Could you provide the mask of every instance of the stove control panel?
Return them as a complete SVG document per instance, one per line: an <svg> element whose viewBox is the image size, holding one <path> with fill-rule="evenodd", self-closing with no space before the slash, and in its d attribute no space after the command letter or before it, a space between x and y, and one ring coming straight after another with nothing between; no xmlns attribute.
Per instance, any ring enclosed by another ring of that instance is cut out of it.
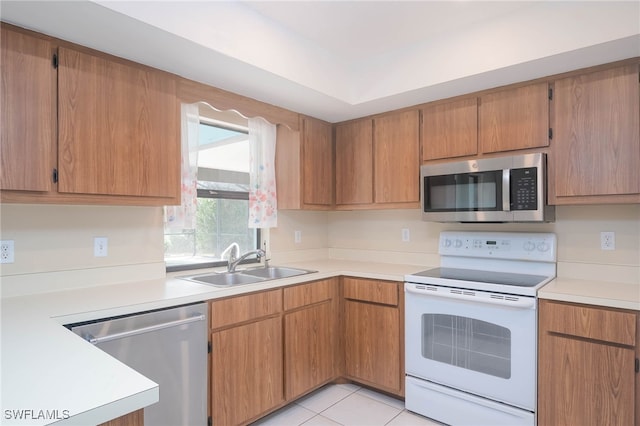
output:
<svg viewBox="0 0 640 426"><path fill-rule="evenodd" d="M469 232L445 231L440 234L439 254L449 256L458 256L480 258L531 260L549 262L554 262L556 258L556 236L552 233L525 233L503 232Z"/></svg>

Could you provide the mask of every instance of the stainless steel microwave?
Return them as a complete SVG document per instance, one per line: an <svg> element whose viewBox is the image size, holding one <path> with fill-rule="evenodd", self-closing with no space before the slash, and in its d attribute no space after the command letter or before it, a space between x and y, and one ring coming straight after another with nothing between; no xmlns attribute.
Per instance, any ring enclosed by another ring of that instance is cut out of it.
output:
<svg viewBox="0 0 640 426"><path fill-rule="evenodd" d="M542 153L536 153L513 156L509 156L421 166L421 200L423 220L437 222L551 222L555 220L555 208L546 203L546 155Z"/></svg>

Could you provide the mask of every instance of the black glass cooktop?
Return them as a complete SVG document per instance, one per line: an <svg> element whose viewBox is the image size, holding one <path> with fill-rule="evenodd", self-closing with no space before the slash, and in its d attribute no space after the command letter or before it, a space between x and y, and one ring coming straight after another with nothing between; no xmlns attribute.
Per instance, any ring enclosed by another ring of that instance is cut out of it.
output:
<svg viewBox="0 0 640 426"><path fill-rule="evenodd" d="M416 276L457 280L472 282L476 282L507 285L523 287L534 287L549 277L544 276L512 273L451 268L435 268L413 274L411 274Z"/></svg>

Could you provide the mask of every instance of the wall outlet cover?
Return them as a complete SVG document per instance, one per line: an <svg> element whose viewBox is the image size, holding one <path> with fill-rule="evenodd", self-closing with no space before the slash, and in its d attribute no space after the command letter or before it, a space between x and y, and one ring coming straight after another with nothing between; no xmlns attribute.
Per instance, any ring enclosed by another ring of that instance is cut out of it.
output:
<svg viewBox="0 0 640 426"><path fill-rule="evenodd" d="M14 240L2 240L0 243L0 264L14 263L15 259L14 254Z"/></svg>

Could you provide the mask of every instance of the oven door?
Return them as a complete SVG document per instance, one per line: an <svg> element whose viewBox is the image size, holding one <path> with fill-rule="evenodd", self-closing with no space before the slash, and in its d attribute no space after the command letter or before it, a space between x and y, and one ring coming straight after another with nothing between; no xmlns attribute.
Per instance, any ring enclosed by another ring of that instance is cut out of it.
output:
<svg viewBox="0 0 640 426"><path fill-rule="evenodd" d="M531 411L535 411L536 369L537 365L536 352L536 301L535 297L515 296L421 284L405 283L406 374L505 403Z"/></svg>

